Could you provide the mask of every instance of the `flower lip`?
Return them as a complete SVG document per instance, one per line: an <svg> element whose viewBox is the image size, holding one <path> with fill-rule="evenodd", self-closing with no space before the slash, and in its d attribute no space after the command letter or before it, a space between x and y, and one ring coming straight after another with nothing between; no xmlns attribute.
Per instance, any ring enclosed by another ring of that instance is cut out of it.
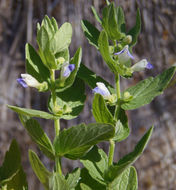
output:
<svg viewBox="0 0 176 190"><path fill-rule="evenodd" d="M28 86L26 83L23 78L18 78L17 81L22 87L27 88Z"/></svg>
<svg viewBox="0 0 176 190"><path fill-rule="evenodd" d="M69 77L70 73L75 69L75 65L73 64L68 64L68 63L65 65L63 65L63 77L67 77L65 78Z"/></svg>
<svg viewBox="0 0 176 190"><path fill-rule="evenodd" d="M101 94L104 98L107 98L111 95L109 91L104 84L105 83L98 82L96 83L97 87L94 88L93 91L95 93Z"/></svg>

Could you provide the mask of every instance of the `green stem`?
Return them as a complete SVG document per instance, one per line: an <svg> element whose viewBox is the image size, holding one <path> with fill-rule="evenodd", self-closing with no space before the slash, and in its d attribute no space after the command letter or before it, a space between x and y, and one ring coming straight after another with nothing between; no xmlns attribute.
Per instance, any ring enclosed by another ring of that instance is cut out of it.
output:
<svg viewBox="0 0 176 190"><path fill-rule="evenodd" d="M58 136L59 135L60 127L60 120L59 119L55 119L54 121L55 131L55 135Z"/></svg>
<svg viewBox="0 0 176 190"><path fill-rule="evenodd" d="M61 162L61 158L60 157L56 157L55 161L56 171L57 172L61 175L62 175Z"/></svg>
<svg viewBox="0 0 176 190"><path fill-rule="evenodd" d="M120 108L120 100L121 96L120 87L120 77L118 74L116 77L116 87L117 101L118 99L117 104L115 109L115 113L114 118L117 119L119 114ZM115 146L115 142L111 139L110 139L109 143L110 141L109 153L109 157L108 164L109 166L113 164L114 152Z"/></svg>
<svg viewBox="0 0 176 190"><path fill-rule="evenodd" d="M116 77L116 87L117 99L120 99L121 98L120 85L120 78L119 73Z"/></svg>
<svg viewBox="0 0 176 190"><path fill-rule="evenodd" d="M51 95L52 97L54 109L57 105L56 98L55 88L54 86L55 84L54 85L55 82L55 70L50 70L51 79L52 85Z"/></svg>
<svg viewBox="0 0 176 190"><path fill-rule="evenodd" d="M50 70L51 80L52 83L51 94L53 102L53 111L54 113L57 108L56 94L55 89L55 70ZM56 171L57 172L61 175L62 175L61 163L61 159L60 157L56 157L55 159L55 163ZM55 119L54 122L55 132L55 136L58 136L60 131L60 121L59 119Z"/></svg>
<svg viewBox="0 0 176 190"><path fill-rule="evenodd" d="M115 110L114 119L116 119L117 120L119 116L120 109L120 105L121 101L120 100L121 96L120 87L120 77L118 74L116 77L116 88L117 100L117 104Z"/></svg>
<svg viewBox="0 0 176 190"><path fill-rule="evenodd" d="M115 147L115 143L111 138L110 140L109 143L110 141L109 155L108 166L111 166L113 163L114 151Z"/></svg>

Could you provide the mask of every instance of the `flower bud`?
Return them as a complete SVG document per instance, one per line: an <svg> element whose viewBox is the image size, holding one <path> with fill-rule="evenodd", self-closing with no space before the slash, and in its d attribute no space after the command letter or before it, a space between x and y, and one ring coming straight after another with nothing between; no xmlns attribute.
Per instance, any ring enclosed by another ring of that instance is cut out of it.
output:
<svg viewBox="0 0 176 190"><path fill-rule="evenodd" d="M66 60L62 57L59 57L57 60L57 65L62 65L65 61Z"/></svg>
<svg viewBox="0 0 176 190"><path fill-rule="evenodd" d="M133 99L133 97L127 90L125 93L124 91L123 97L123 101L128 102Z"/></svg>
<svg viewBox="0 0 176 190"><path fill-rule="evenodd" d="M124 45L129 44L132 42L132 36L131 35L127 35L123 40L123 42L122 42Z"/></svg>

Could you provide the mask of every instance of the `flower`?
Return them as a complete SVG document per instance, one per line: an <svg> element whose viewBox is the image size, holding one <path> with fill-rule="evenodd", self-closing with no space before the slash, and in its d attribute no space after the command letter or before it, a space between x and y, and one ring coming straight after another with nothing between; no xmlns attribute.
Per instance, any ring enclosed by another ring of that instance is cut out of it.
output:
<svg viewBox="0 0 176 190"><path fill-rule="evenodd" d="M61 80L64 80L70 76L71 72L75 69L75 65L74 64L64 63L61 69Z"/></svg>
<svg viewBox="0 0 176 190"><path fill-rule="evenodd" d="M43 81L45 82L40 83L32 76L29 74L21 74L21 78L19 78L18 77L17 82L25 88L29 87L27 86L36 88L40 91L46 91L48 89L48 85L47 82Z"/></svg>
<svg viewBox="0 0 176 190"><path fill-rule="evenodd" d="M129 47L127 44L122 50L114 54L114 55L118 55L119 63L123 64L127 66L130 66L131 61L129 60L134 59L134 56L130 53L129 48Z"/></svg>
<svg viewBox="0 0 176 190"><path fill-rule="evenodd" d="M153 69L153 65L145 59L142 59L142 60L133 65L131 68L133 71L141 71L145 69L145 68L148 69Z"/></svg>
<svg viewBox="0 0 176 190"><path fill-rule="evenodd" d="M38 88L36 87L40 86L40 83L33 77L29 74L21 74L21 78L19 78L18 77L17 82L23 86L25 88L27 88L29 85L29 87L33 87Z"/></svg>
<svg viewBox="0 0 176 190"><path fill-rule="evenodd" d="M103 98L107 100L110 105L115 105L113 104L117 101L117 97L116 94L110 94L109 90L107 88L104 84L105 83L99 82L96 83L97 87L96 86L93 90L94 93L97 93L103 96Z"/></svg>
<svg viewBox="0 0 176 190"><path fill-rule="evenodd" d="M109 91L104 84L105 83L99 82L96 83L97 87L94 88L93 91L95 93L101 94L105 99L109 99L109 98L111 95Z"/></svg>

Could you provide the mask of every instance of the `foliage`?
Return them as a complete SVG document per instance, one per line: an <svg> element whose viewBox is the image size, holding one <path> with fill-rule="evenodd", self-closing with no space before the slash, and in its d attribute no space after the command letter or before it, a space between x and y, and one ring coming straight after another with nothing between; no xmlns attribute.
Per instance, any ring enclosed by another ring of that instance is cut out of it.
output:
<svg viewBox="0 0 176 190"><path fill-rule="evenodd" d="M132 49L137 42L141 27L141 21L139 8L137 11L135 25L127 32L124 13L122 7L116 7L115 3L111 3L107 0L107 6L103 9L102 18L99 17L94 7L92 7L93 14L102 28L100 31L87 20L82 20L81 25L84 33L90 44L93 45L100 54L114 76L116 82L113 86L85 66L81 61L82 57L82 50L80 46L74 56L70 58L69 46L71 42L72 34L72 27L70 23L64 23L59 29L55 19L45 16L41 24L37 23L37 37L38 51L33 48L31 44L26 44L26 74L22 74L18 81L24 88L33 87L42 92L49 91L48 112L8 105L9 108L17 113L24 127L34 142L45 155L56 163L52 171L48 171L35 152L29 149L29 159L32 167L37 177L46 190L95 190L99 189L104 190L137 190L138 186L137 175L135 168L132 165L142 154L152 134L153 126L148 130L137 144L132 152L126 155L116 163L114 161L114 151L116 143L126 139L130 133L127 115L125 111L135 109L150 103L155 97L163 93L169 84L176 70L176 68L172 67L155 77L150 77L125 90L121 94L120 87L120 78L131 78L134 72L138 72L147 69L151 69L154 67L145 59L144 59L135 64L131 64L134 57L132 54ZM14 140L6 154L4 162L0 170L0 185L2 189L27 189L26 178L21 166L19 148ZM83 123L60 130L60 119L70 120L77 117L81 112L84 106L86 98L85 91L85 83L93 90L94 94L92 105L92 113L95 119L96 123ZM52 142L34 117L53 120L55 129L55 137ZM61 162L63 157L74 160L80 160L84 167L75 169L66 175L62 174L62 164ZM98 148L97 144L104 141L108 141L109 145L109 154L107 155L102 149Z"/></svg>

